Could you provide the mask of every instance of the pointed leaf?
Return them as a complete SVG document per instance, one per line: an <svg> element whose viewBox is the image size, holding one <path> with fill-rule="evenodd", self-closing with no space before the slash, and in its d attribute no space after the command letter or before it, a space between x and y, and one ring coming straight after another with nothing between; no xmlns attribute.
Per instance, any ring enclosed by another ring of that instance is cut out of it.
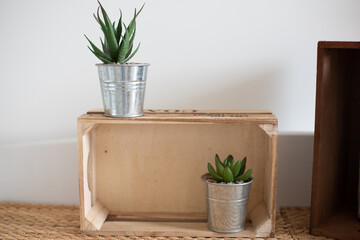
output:
<svg viewBox="0 0 360 240"><path fill-rule="evenodd" d="M125 58L129 58L127 57L131 54L133 47L133 42L135 37L136 29L135 27L132 37L130 39L129 44L129 48L130 48L128 52L125 57Z"/></svg>
<svg viewBox="0 0 360 240"><path fill-rule="evenodd" d="M235 177L239 174L241 167L241 162L239 159L235 164L233 168L231 169L234 177Z"/></svg>
<svg viewBox="0 0 360 240"><path fill-rule="evenodd" d="M231 170L235 164L235 163L234 159L232 155L229 155L228 158L228 164L230 168Z"/></svg>
<svg viewBox="0 0 360 240"><path fill-rule="evenodd" d="M234 179L231 169L229 167L225 167L224 170L224 175L223 177L224 181L228 183L229 182L233 182L234 180Z"/></svg>
<svg viewBox="0 0 360 240"><path fill-rule="evenodd" d="M226 158L227 162L226 160L227 163L226 166L231 168L231 164L233 160L233 159L232 155L230 155Z"/></svg>
<svg viewBox="0 0 360 240"><path fill-rule="evenodd" d="M126 56L130 54L129 51L132 47L132 43L134 39L135 35L133 35L136 25L136 19L142 10L145 4L144 3L139 12L136 12L136 8L135 11L134 16L132 20L127 28L125 26L125 33L120 45L119 53L118 58L118 62L123 62L127 58L128 60L131 58ZM132 38L131 40L129 39Z"/></svg>
<svg viewBox="0 0 360 240"><path fill-rule="evenodd" d="M244 159L242 161L241 167L240 171L238 175L241 175L245 172L247 159L245 156Z"/></svg>
<svg viewBox="0 0 360 240"><path fill-rule="evenodd" d="M104 34L106 40L107 36L107 28L103 21L101 19L99 15L100 7L98 7L97 12L97 18L94 13L94 16L96 20L99 24Z"/></svg>
<svg viewBox="0 0 360 240"><path fill-rule="evenodd" d="M140 12L136 12L136 8L135 11L134 16L128 27L129 34L131 35L134 30L136 23L136 19L142 10L145 4L143 4L143 5L139 11Z"/></svg>
<svg viewBox="0 0 360 240"><path fill-rule="evenodd" d="M216 155L215 160L216 167L218 174L222 176L223 177L224 168L221 162L220 161L219 157L217 156L219 155Z"/></svg>
<svg viewBox="0 0 360 240"><path fill-rule="evenodd" d="M108 49L106 42L106 40L104 43L101 37L100 39L102 46L103 51L106 55L110 55Z"/></svg>
<svg viewBox="0 0 360 240"><path fill-rule="evenodd" d="M215 159L216 161L216 159L220 162L222 166L224 166L219 157L218 154L216 154Z"/></svg>
<svg viewBox="0 0 360 240"><path fill-rule="evenodd" d="M130 44L129 40L130 38L128 34L127 28L126 27L124 23L124 25L125 32L124 36L121 41L119 49L118 59L117 59L119 63L123 63L129 50L129 46Z"/></svg>
<svg viewBox="0 0 360 240"><path fill-rule="evenodd" d="M89 47L88 47L91 52L100 60L105 63L112 63L112 62L108 60L105 58L104 58L100 55L95 52Z"/></svg>
<svg viewBox="0 0 360 240"><path fill-rule="evenodd" d="M223 166L226 167L227 167L228 163L228 159L226 158L223 163Z"/></svg>
<svg viewBox="0 0 360 240"><path fill-rule="evenodd" d="M138 50L140 46L140 42L138 46L135 50L129 57L124 60L124 62L128 62L136 53Z"/></svg>
<svg viewBox="0 0 360 240"><path fill-rule="evenodd" d="M120 42L122 31L122 13L120 9L120 16L116 30L116 38L118 43Z"/></svg>
<svg viewBox="0 0 360 240"><path fill-rule="evenodd" d="M210 175L217 181L223 181L223 178L218 174L216 172L210 163L208 163L208 170Z"/></svg>
<svg viewBox="0 0 360 240"><path fill-rule="evenodd" d="M89 42L93 50L92 51L95 55L95 53L105 59L109 61L111 61L111 58L104 53L91 42L86 35L84 35ZM90 47L89 49L91 50Z"/></svg>
<svg viewBox="0 0 360 240"><path fill-rule="evenodd" d="M246 182L250 177L252 172L252 169L247 170L243 175L242 173L242 175L235 178L235 181L242 181Z"/></svg>
<svg viewBox="0 0 360 240"><path fill-rule="evenodd" d="M114 60L117 59L118 55L119 47L117 40L116 41L115 31L110 19L109 18L105 10L99 1L97 2L99 3L102 13L103 17L107 30L106 35L107 35L106 39L107 39L108 46L111 58Z"/></svg>

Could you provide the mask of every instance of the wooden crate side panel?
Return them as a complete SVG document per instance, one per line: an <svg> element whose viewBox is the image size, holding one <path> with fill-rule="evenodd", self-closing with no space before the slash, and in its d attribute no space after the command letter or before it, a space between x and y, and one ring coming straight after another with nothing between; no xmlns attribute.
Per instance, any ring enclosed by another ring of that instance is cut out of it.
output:
<svg viewBox="0 0 360 240"><path fill-rule="evenodd" d="M207 162L214 163L214 157L217 152L223 160L231 152L236 159L248 158L248 168L253 168L255 181L252 188L249 207L249 211L263 201L264 195L265 169L264 160L265 142L264 131L255 124L228 124L202 124L185 123L181 124L110 124L102 125L97 128L97 159L96 163L98 199L112 212L149 212L182 213L205 213L205 199L204 186L199 177L207 171Z"/></svg>
<svg viewBox="0 0 360 240"><path fill-rule="evenodd" d="M276 189L277 181L276 183L277 169L277 149L278 129L277 124L264 124L260 125L266 135L266 151L264 151L265 159L264 163L265 165L264 200L265 208L269 217L271 225L271 232L275 232L276 212Z"/></svg>
<svg viewBox="0 0 360 240"><path fill-rule="evenodd" d="M96 143L95 130L97 126L95 124L79 123L78 128L78 134L79 170L79 180L80 214L80 226L82 230L99 230L104 222L108 214L108 210L98 201L96 203L96 185L95 154L95 147Z"/></svg>
<svg viewBox="0 0 360 240"><path fill-rule="evenodd" d="M342 161L339 161L343 156L342 144L344 132L342 127L344 123L345 110L344 101L345 97L344 84L341 84L344 74L344 64L341 59L341 52L336 49L329 50L325 49L319 54L319 68L317 88L316 119L315 139L314 148L314 165L313 180L312 203L312 227L316 227L325 219L329 218L331 215L344 199L344 195L342 191L343 182L338 180L339 172L344 172L346 170Z"/></svg>

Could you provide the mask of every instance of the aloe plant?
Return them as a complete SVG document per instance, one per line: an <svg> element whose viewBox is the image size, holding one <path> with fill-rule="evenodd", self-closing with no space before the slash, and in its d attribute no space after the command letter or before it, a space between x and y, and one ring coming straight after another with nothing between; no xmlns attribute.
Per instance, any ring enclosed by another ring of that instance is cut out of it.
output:
<svg viewBox="0 0 360 240"><path fill-rule="evenodd" d="M95 14L93 15L100 26L102 31L104 35L104 39L100 38L102 49L101 51L85 34L85 36L91 46L91 48L88 46L91 52L100 60L104 63L125 63L129 61L136 53L140 46L140 42L133 52L133 46L136 30L136 19L142 10L144 6L144 4L138 12L135 10L134 16L129 25L127 26L123 23L122 18L122 13L120 9L120 16L118 22L112 22L109 17L105 10L98 0L99 5L96 16ZM102 15L102 20L100 17L100 10Z"/></svg>
<svg viewBox="0 0 360 240"><path fill-rule="evenodd" d="M215 161L216 171L211 164L212 163L208 163L208 171L212 178L218 182L225 182L227 183L232 182L241 181L245 182L251 177L252 169L248 169L245 173L246 165L246 160L247 162L246 156L242 161L238 160L236 163L232 155L229 155L222 163L218 155L216 153L215 157Z"/></svg>

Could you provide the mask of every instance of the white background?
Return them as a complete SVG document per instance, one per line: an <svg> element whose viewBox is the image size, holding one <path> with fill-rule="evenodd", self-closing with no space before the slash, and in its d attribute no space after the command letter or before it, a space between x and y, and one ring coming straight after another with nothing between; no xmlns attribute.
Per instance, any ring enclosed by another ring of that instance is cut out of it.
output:
<svg viewBox="0 0 360 240"><path fill-rule="evenodd" d="M141 48L132 61L150 63L145 108L186 109L269 109L279 117L278 205L310 205L312 156L315 102L316 64L317 41L322 40L356 41L360 39L360 1L304 0L284 1L229 0L225 1L205 0L153 0L148 2L138 19L136 43L141 41ZM0 12L0 170L0 201L9 201L78 204L76 129L76 118L90 109L102 107L96 67L97 60L87 48L85 33L98 45L101 32L92 15L98 6L95 0L60 1L50 0L37 0L27 1L2 1ZM117 18L121 7L126 22L130 21L135 7L140 8L143 2L139 0L102 0L103 4L112 19Z"/></svg>

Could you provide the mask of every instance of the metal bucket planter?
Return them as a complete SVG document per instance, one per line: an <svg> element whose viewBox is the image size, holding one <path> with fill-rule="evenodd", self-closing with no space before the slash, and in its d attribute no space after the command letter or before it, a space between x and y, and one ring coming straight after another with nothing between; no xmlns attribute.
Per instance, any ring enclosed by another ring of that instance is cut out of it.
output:
<svg viewBox="0 0 360 240"><path fill-rule="evenodd" d="M245 223L250 189L253 179L247 182L243 183L235 184L215 183L207 181L208 176L210 175L206 174L202 176L202 181L206 184L207 204L208 224L208 228L213 231L225 233L230 233L239 232L245 229Z"/></svg>
<svg viewBox="0 0 360 240"><path fill-rule="evenodd" d="M112 117L137 117L143 115L143 109L145 90L147 71L149 64L96 64L98 68L99 77L101 90L105 116Z"/></svg>

